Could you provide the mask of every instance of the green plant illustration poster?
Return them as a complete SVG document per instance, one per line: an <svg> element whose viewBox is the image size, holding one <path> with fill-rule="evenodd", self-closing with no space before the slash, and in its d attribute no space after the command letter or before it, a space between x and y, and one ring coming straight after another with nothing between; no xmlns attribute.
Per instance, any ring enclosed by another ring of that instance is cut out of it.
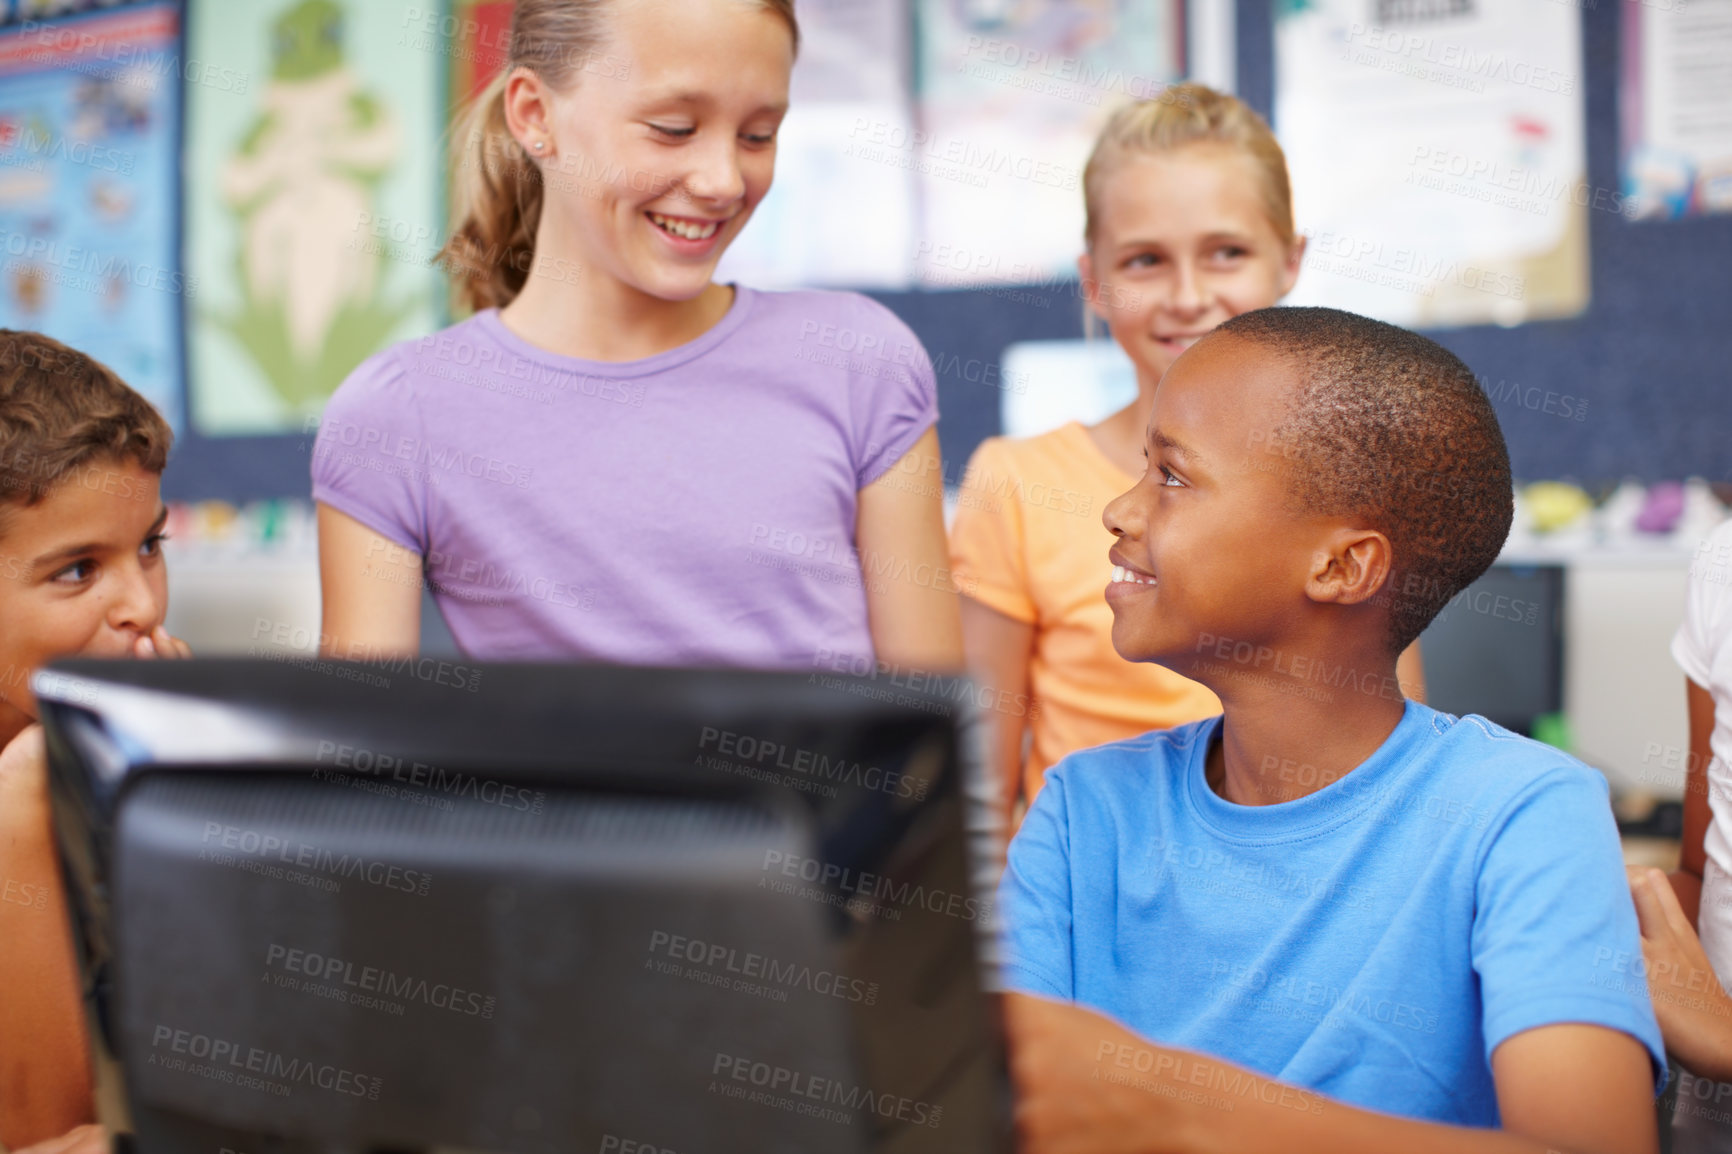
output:
<svg viewBox="0 0 1732 1154"><path fill-rule="evenodd" d="M440 233L439 143L443 56L407 33L402 7L362 0L193 0L188 11L188 55L239 70L253 78L243 94L187 88L185 166L185 263L202 288L194 308L189 301L190 407L195 426L206 436L298 433L357 364L392 342L429 332L438 324L439 278L429 263Z"/></svg>

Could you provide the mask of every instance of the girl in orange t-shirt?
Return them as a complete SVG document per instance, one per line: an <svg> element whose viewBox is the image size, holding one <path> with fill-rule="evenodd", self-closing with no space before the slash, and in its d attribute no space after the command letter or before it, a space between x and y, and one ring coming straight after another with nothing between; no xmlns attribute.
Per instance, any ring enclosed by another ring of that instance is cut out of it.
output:
<svg viewBox="0 0 1732 1154"><path fill-rule="evenodd" d="M1284 155L1264 121L1241 101L1198 84L1185 84L1119 110L1104 127L1084 172L1085 250L1077 265L1092 318L1103 320L1136 367L1138 394L1134 402L1092 427L1074 423L1029 439L992 438L982 443L970 461L951 535L952 566L963 596L963 621L970 671L1006 707L991 711L994 757L1011 812L1037 794L1046 769L1071 751L1209 717L1221 709L1212 691L1162 667L1125 661L1112 647L1112 613L1104 598L1112 539L1101 523L1102 507L1135 484L1145 470L1142 447L1156 387L1167 368L1197 339L1235 315L1279 303L1296 282L1306 242L1295 233ZM1398 664L1403 688L1412 697L1422 693L1417 643Z"/></svg>

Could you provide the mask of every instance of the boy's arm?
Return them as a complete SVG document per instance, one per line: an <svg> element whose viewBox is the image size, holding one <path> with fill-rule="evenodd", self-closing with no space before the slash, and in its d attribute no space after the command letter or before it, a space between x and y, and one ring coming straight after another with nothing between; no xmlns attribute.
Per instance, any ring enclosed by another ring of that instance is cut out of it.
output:
<svg viewBox="0 0 1732 1154"><path fill-rule="evenodd" d="M1689 753L1687 763L1680 865L1669 877L1684 912L1693 928L1699 928L1700 897L1706 860L1705 837L1713 816L1708 801L1710 785L1708 772L1711 759L1710 739L1714 724L1714 704L1710 692L1687 676L1686 687L1689 727Z"/></svg>
<svg viewBox="0 0 1732 1154"><path fill-rule="evenodd" d="M1050 773L1008 848L1006 869L998 890L998 912L1004 932L1004 988L1063 998L1074 997L1074 897L1071 882L1067 781L1062 770Z"/></svg>
<svg viewBox="0 0 1732 1154"><path fill-rule="evenodd" d="M1638 1040L1604 1027L1568 1024L1536 1028L1511 1037L1493 1053L1492 1067L1505 1128L1502 1132L1409 1120L1353 1107L1203 1055L1157 1046L1093 1010L1013 993L1005 998L1012 1071L1018 1090L1016 1120L1024 1154L1129 1154L1228 1152L1235 1154L1457 1154L1648 1154L1657 1148L1648 1053Z"/></svg>
<svg viewBox="0 0 1732 1154"><path fill-rule="evenodd" d="M46 758L40 727L30 726L0 752L0 1088L0 1143L23 1147L58 1134L93 1117L90 1073L69 920L53 841L48 799Z"/></svg>

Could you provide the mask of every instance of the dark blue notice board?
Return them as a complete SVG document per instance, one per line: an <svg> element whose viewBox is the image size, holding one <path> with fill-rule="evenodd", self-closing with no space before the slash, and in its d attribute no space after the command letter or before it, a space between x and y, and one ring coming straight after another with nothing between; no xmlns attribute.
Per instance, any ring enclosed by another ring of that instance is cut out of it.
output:
<svg viewBox="0 0 1732 1154"><path fill-rule="evenodd" d="M1487 326L1434 333L1490 384L1519 479L1573 479L1593 487L1628 476L1650 481L1695 475L1732 481L1732 215L1662 223L1634 223L1612 212L1589 212L1592 295L1588 312L1577 318L1504 329ZM1018 340L1080 337L1082 310L1074 292L1048 286L1027 291L873 293L903 318L933 353L937 363L947 477L955 482L975 444L998 431L1000 395L996 367L1006 346ZM164 485L168 498L245 500L308 494L309 445L303 437L205 439L189 432L180 444ZM1589 180L1594 188L1618 188L1617 88L1619 2L1583 5ZM1267 116L1274 93L1271 0L1237 0L1240 94ZM1588 401L1585 419L1577 420L1522 403L1549 391Z"/></svg>

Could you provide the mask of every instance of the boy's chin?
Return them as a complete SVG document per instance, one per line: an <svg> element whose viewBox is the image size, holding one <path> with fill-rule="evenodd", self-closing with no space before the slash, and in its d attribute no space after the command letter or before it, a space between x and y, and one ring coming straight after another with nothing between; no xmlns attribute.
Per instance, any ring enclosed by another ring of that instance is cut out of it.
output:
<svg viewBox="0 0 1732 1154"><path fill-rule="evenodd" d="M1177 656L1167 647L1148 637L1123 629L1115 622L1112 637L1114 648L1121 658L1131 662L1160 664L1165 665Z"/></svg>
<svg viewBox="0 0 1732 1154"><path fill-rule="evenodd" d="M1115 627L1113 638L1114 649L1124 660L1137 663L1157 665L1183 677L1200 681L1199 659L1194 643L1188 644L1179 639L1124 635Z"/></svg>

